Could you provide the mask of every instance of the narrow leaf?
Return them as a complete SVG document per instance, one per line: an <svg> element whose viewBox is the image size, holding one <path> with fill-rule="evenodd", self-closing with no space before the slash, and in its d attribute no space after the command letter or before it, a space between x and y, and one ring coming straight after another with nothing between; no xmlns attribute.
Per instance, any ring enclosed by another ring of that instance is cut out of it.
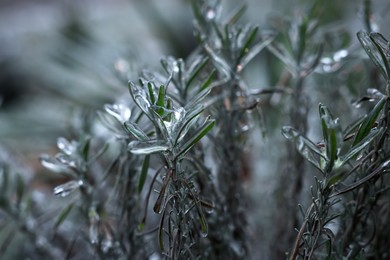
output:
<svg viewBox="0 0 390 260"><path fill-rule="evenodd" d="M380 174L389 167L390 163L390 160L389 160L385 162L372 172L354 183L339 191L332 195L332 197L335 196L337 196L348 192L353 190L362 185L370 180L374 177Z"/></svg>
<svg viewBox="0 0 390 260"><path fill-rule="evenodd" d="M378 129L374 129L371 129L370 133L357 144L351 147L351 149L346 153L342 159L342 164L344 164L348 162L350 160L355 157L365 148L379 135L382 133L383 133L384 128Z"/></svg>
<svg viewBox="0 0 390 260"><path fill-rule="evenodd" d="M194 70L189 72L190 74L190 76L188 80L186 86L186 90L189 87L194 80L206 66L208 64L209 58L207 57L205 58L203 58Z"/></svg>
<svg viewBox="0 0 390 260"><path fill-rule="evenodd" d="M238 9L233 12L233 14L229 15L229 18L228 18L226 23L230 24L234 24L242 17L245 12L247 8L247 6L245 5L243 5L238 8Z"/></svg>
<svg viewBox="0 0 390 260"><path fill-rule="evenodd" d="M124 123L124 125L125 129L130 133L136 138L140 141L142 141L144 142L149 140L149 138L145 132L138 126L139 125L130 121L128 121Z"/></svg>
<svg viewBox="0 0 390 260"><path fill-rule="evenodd" d="M258 43L251 47L249 51L243 53L243 55L240 59L239 67L240 65L242 69L243 68L258 54L274 40L274 36L271 36L267 38Z"/></svg>
<svg viewBox="0 0 390 260"><path fill-rule="evenodd" d="M388 53L384 53L385 49L387 49L386 52L388 52L389 44L389 42L379 33L370 33L370 38L375 46L380 55L382 63L382 67L383 66L387 76L385 79L388 80L390 75L390 72L389 63L387 59L387 57Z"/></svg>
<svg viewBox="0 0 390 260"><path fill-rule="evenodd" d="M289 126L284 126L282 129L282 133L286 138L291 140L295 142L296 148L300 154L316 167L318 169L322 172L324 171L320 165L320 158L327 160L322 153L320 149L315 144L305 137L300 134L300 132L293 128Z"/></svg>
<svg viewBox="0 0 390 260"><path fill-rule="evenodd" d="M55 222L54 229L57 229L66 219L70 213L73 208L73 205L75 204L70 204L62 210L58 216Z"/></svg>
<svg viewBox="0 0 390 260"><path fill-rule="evenodd" d="M353 143L353 146L357 145L363 138L369 134L376 120L380 113L383 108L386 101L385 97L378 102L370 113L366 115L357 133Z"/></svg>
<svg viewBox="0 0 390 260"><path fill-rule="evenodd" d="M206 80L201 84L203 85L201 85L199 90L201 91L209 87L212 82L213 82L215 77L217 74L217 70L215 69L213 69L210 73Z"/></svg>
<svg viewBox="0 0 390 260"><path fill-rule="evenodd" d="M186 111L187 110L191 110L194 106L198 104L209 94L211 90L210 88L206 88L200 92L192 98L191 99L189 103L184 107Z"/></svg>
<svg viewBox="0 0 390 260"><path fill-rule="evenodd" d="M161 85L159 89L159 92L157 101L156 105L162 107L164 107L165 97L166 93L165 92L165 86L163 85Z"/></svg>
<svg viewBox="0 0 390 260"><path fill-rule="evenodd" d="M200 129L196 131L198 133L195 135L190 139L183 145L181 146L180 151L175 157L175 158L179 158L179 157L184 155L189 150L202 138L213 128L215 124L215 120L213 120L207 119L206 121Z"/></svg>
<svg viewBox="0 0 390 260"><path fill-rule="evenodd" d="M25 185L23 179L21 175L17 173L16 176L16 197L17 201L16 203L18 207L19 207L23 197L25 189Z"/></svg>
<svg viewBox="0 0 390 260"><path fill-rule="evenodd" d="M155 104L156 100L155 101L154 86L152 82L148 82L147 87L148 85L149 97L152 104Z"/></svg>
<svg viewBox="0 0 390 260"><path fill-rule="evenodd" d="M194 123L196 121L195 119L199 117L199 116L203 111L203 109L201 105L198 105L200 106L194 108L194 110L189 113L185 116L185 121L180 127L178 130L177 135L174 141L174 145L175 145L182 140L187 133L190 128Z"/></svg>
<svg viewBox="0 0 390 260"><path fill-rule="evenodd" d="M371 60L377 67L380 71L383 77L387 80L389 76L387 73L388 71L385 65L382 54L379 50L378 47L368 33L364 31L359 31L357 34L358 39Z"/></svg>
<svg viewBox="0 0 390 260"><path fill-rule="evenodd" d="M257 34L259 28L258 27L254 27L247 38L246 42L243 45L238 58L238 61L241 61L242 57L249 51L249 47L255 38Z"/></svg>
<svg viewBox="0 0 390 260"><path fill-rule="evenodd" d="M163 201L165 197L166 190L170 180L171 175L169 171L168 173L165 177L165 179L161 187L158 198L157 199L153 208L154 212L158 214L160 214L162 209L161 208Z"/></svg>
<svg viewBox="0 0 390 260"><path fill-rule="evenodd" d="M141 172L138 185L138 192L139 194L142 190L145 183L148 171L149 165L150 155L146 155L143 163Z"/></svg>
<svg viewBox="0 0 390 260"><path fill-rule="evenodd" d="M89 152L90 148L89 150L90 146L90 138L86 138L86 139L83 145L82 153L84 161L88 161Z"/></svg>

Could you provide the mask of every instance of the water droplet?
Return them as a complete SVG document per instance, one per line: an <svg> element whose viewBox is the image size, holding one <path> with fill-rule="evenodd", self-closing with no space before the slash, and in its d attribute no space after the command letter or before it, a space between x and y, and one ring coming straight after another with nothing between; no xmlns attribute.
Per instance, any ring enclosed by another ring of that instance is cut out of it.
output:
<svg viewBox="0 0 390 260"><path fill-rule="evenodd" d="M200 236L204 238L208 236L208 232L207 231L199 230L199 232Z"/></svg>
<svg viewBox="0 0 390 260"><path fill-rule="evenodd" d="M376 98L379 99L385 96L384 95L384 94L377 89L375 88L368 88L366 92L368 92L366 93L374 99Z"/></svg>
<svg viewBox="0 0 390 260"><path fill-rule="evenodd" d="M295 129L289 126L284 126L282 129L282 134L285 138L289 139L293 139L297 138L300 135L298 131Z"/></svg>
<svg viewBox="0 0 390 260"><path fill-rule="evenodd" d="M106 104L104 107L107 113L108 113L114 117L120 122L123 123L129 120L129 119L131 115L131 110L127 107L121 104L114 104L112 105Z"/></svg>
<svg viewBox="0 0 390 260"><path fill-rule="evenodd" d="M54 195L62 197L66 197L67 196L75 190L79 188L79 187L83 185L83 181L81 180L73 180L61 185L54 188Z"/></svg>
<svg viewBox="0 0 390 260"><path fill-rule="evenodd" d="M70 157L71 156L64 154L60 153L55 156L57 157L55 157L58 162L66 166L69 166L75 168L77 167L76 161Z"/></svg>
<svg viewBox="0 0 390 260"><path fill-rule="evenodd" d="M54 172L62 172L67 169L66 168L66 167L59 162L59 161L48 155L44 154L45 155L41 155L40 160L41 164L46 168Z"/></svg>
<svg viewBox="0 0 390 260"><path fill-rule="evenodd" d="M63 152L68 155L72 155L70 154L74 153L77 148L77 142L74 141L70 142L66 139L62 137L59 137L57 141L57 147Z"/></svg>

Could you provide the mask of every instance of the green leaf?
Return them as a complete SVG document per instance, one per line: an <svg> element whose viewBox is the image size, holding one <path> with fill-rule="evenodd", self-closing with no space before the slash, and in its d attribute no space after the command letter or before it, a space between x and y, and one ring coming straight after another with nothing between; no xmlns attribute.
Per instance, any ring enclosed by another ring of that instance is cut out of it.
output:
<svg viewBox="0 0 390 260"><path fill-rule="evenodd" d="M337 145L338 147L337 134L339 134L335 131L341 131L340 127L338 123L338 119L334 120L333 117L327 107L321 104L319 106L319 112L321 119L322 130L325 144L326 148L326 152L327 162L324 170L327 172L331 171L337 158Z"/></svg>
<svg viewBox="0 0 390 260"><path fill-rule="evenodd" d="M8 192L9 184L9 174L8 170L6 166L0 166L0 179L1 177L0 184L0 191L2 196L6 196L7 190Z"/></svg>
<svg viewBox="0 0 390 260"><path fill-rule="evenodd" d="M245 54L249 52L249 47L255 38L257 34L259 28L258 27L254 27L247 38L246 42L244 43L242 48L238 57L238 62L240 62L242 58L243 58Z"/></svg>
<svg viewBox="0 0 390 260"><path fill-rule="evenodd" d="M357 34L358 39L371 60L376 66L380 71L383 77L387 80L388 80L390 74L389 73L389 66L386 57L378 44L375 39L377 39L379 34L373 36L368 33L364 31L359 31Z"/></svg>
<svg viewBox="0 0 390 260"><path fill-rule="evenodd" d="M173 195L169 195L171 196L167 199L165 206L164 204L164 209L161 216L158 231L158 236L159 246L161 251L164 252L165 248L164 244L164 240L163 236L164 230L163 225L164 227L164 222L166 214L165 213L166 206L169 200L173 198Z"/></svg>
<svg viewBox="0 0 390 260"><path fill-rule="evenodd" d="M183 108L186 110L190 110L195 106L201 102L210 92L211 90L210 88L206 88L200 92L192 98L191 99L188 104Z"/></svg>
<svg viewBox="0 0 390 260"><path fill-rule="evenodd" d="M75 204L70 204L62 210L58 216L55 222L54 229L57 229L66 219L70 213L73 208L73 205Z"/></svg>
<svg viewBox="0 0 390 260"><path fill-rule="evenodd" d="M165 97L166 93L165 90L165 86L163 85L161 85L159 89L159 92L157 101L156 105L161 107L165 107L164 101L165 103Z"/></svg>
<svg viewBox="0 0 390 260"><path fill-rule="evenodd" d="M389 48L389 43L380 33L372 32L370 34L370 38L377 49L381 57L383 65L385 71L387 76L385 79L388 80L390 75L390 70L388 58L387 59Z"/></svg>
<svg viewBox="0 0 390 260"><path fill-rule="evenodd" d="M196 134L191 138L184 144L180 147L179 151L175 157L175 159L176 159L182 156L186 153L202 138L213 128L215 124L215 120L213 118L212 120L208 119L207 119L203 125L197 130L194 132L198 134Z"/></svg>
<svg viewBox="0 0 390 260"><path fill-rule="evenodd" d="M84 161L88 161L89 152L90 144L90 138L86 137L83 143L83 144L82 154Z"/></svg>
<svg viewBox="0 0 390 260"><path fill-rule="evenodd" d="M195 119L199 117L199 116L203 111L203 109L201 105L197 105L199 106L194 107L194 109L185 115L184 122L180 127L177 132L176 137L174 141L174 145L181 141L181 140L187 133L190 128L196 120Z"/></svg>
<svg viewBox="0 0 390 260"><path fill-rule="evenodd" d="M156 112L162 117L164 115L165 101L165 97L166 93L165 90L165 86L163 85L161 85L159 89L158 99L157 100L156 104L158 108L157 108Z"/></svg>
<svg viewBox="0 0 390 260"><path fill-rule="evenodd" d="M206 66L208 63L209 62L209 58L208 57L204 57L199 63L193 70L189 72L190 75L188 80L186 84L186 90L189 87L194 80Z"/></svg>
<svg viewBox="0 0 390 260"><path fill-rule="evenodd" d="M171 137L165 124L164 121L160 115L154 110L150 108L149 110L151 114L152 116L153 114L153 118L151 118L151 120L155 126L157 131L159 131L158 134L161 134L163 139L171 142Z"/></svg>
<svg viewBox="0 0 390 260"><path fill-rule="evenodd" d="M251 60L274 40L275 36L270 36L257 43L248 50L247 52L243 53L243 55L240 59L240 63L237 65L241 66L241 69L245 67Z"/></svg>
<svg viewBox="0 0 390 260"><path fill-rule="evenodd" d="M336 174L332 176L328 179L327 178L326 184L326 188L330 188L332 186L336 184L341 180L342 180L344 176L344 172L343 172Z"/></svg>
<svg viewBox="0 0 390 260"><path fill-rule="evenodd" d="M21 175L17 173L16 176L16 197L17 201L16 203L18 207L19 207L22 200L24 194L25 186L23 179Z"/></svg>
<svg viewBox="0 0 390 260"><path fill-rule="evenodd" d="M189 184L186 180L180 179L181 183L186 187L191 199L192 199L194 203L185 213L186 214L194 207L196 208L199 218L201 228L200 231L201 236L206 237L208 234L208 227L207 222L202 209L201 209L200 205L202 205L202 203L199 199L193 192ZM214 206L211 204L206 202L207 207L209 207L213 208Z"/></svg>
<svg viewBox="0 0 390 260"><path fill-rule="evenodd" d="M386 97L383 97L375 106L371 112L370 110L370 113L366 115L357 133L352 146L354 146L358 144L365 137L369 134L376 120L383 108L385 103L386 103Z"/></svg>
<svg viewBox="0 0 390 260"><path fill-rule="evenodd" d="M162 206L165 196L168 184L169 184L171 178L171 172L168 172L160 189L158 198L157 199L153 208L153 211L158 214L160 214L162 210L161 206Z"/></svg>
<svg viewBox="0 0 390 260"><path fill-rule="evenodd" d="M231 24L235 24L243 15L245 12L247 8L247 7L245 4L241 6L238 9L233 12L233 14L229 15L229 17L225 23Z"/></svg>
<svg viewBox="0 0 390 260"><path fill-rule="evenodd" d="M109 146L109 143L105 143L100 150L96 151L94 155L88 160L88 164L90 164L95 161L103 155L107 150Z"/></svg>
<svg viewBox="0 0 390 260"><path fill-rule="evenodd" d="M306 41L308 37L307 35L308 23L309 22L307 18L304 18L302 22L298 27L299 33L298 44L298 48L296 54L296 59L298 64L300 64L304 55L304 54L306 47Z"/></svg>
<svg viewBox="0 0 390 260"><path fill-rule="evenodd" d="M223 78L230 79L232 76L232 72L233 74L232 68L226 60L222 57L220 53L213 49L209 44L205 43L203 47L204 47L204 49L211 59L212 60L215 67L223 76Z"/></svg>
<svg viewBox="0 0 390 260"><path fill-rule="evenodd" d="M365 137L357 144L351 147L351 148L343 157L341 161L342 161L342 165L346 163L350 160L355 157L365 148L370 144L371 144L374 139L379 135L382 134L384 129L382 128L380 129L371 129L370 133Z"/></svg>
<svg viewBox="0 0 390 260"><path fill-rule="evenodd" d="M209 87L214 80L217 74L217 70L215 69L213 69L210 73L208 77L202 84L199 89L201 91L202 91Z"/></svg>
<svg viewBox="0 0 390 260"><path fill-rule="evenodd" d="M149 138L145 132L138 126L139 125L130 121L128 121L124 123L124 125L125 129L130 133L137 139L140 141L144 142L149 140Z"/></svg>
<svg viewBox="0 0 390 260"><path fill-rule="evenodd" d="M156 100L155 99L154 88L154 84L152 82L148 82L147 85L148 87L149 97L152 104L155 104Z"/></svg>
<svg viewBox="0 0 390 260"><path fill-rule="evenodd" d="M296 148L300 154L316 167L318 169L322 172L324 171L320 165L320 160L321 158L327 160L322 153L320 149L315 144L305 137L301 135L301 133L295 129L289 126L284 126L282 129L282 133L286 138L291 140L295 142L296 146Z"/></svg>
<svg viewBox="0 0 390 260"><path fill-rule="evenodd" d="M141 192L145 183L148 171L150 158L150 155L146 155L143 163L141 172L138 184L138 193L142 193Z"/></svg>
<svg viewBox="0 0 390 260"><path fill-rule="evenodd" d="M366 175L364 177L353 183L341 190L336 192L335 194L332 194L332 196L337 196L351 191L362 185L370 180L374 177L382 173L389 168L390 162L390 160L388 160L383 163L377 168L370 173Z"/></svg>

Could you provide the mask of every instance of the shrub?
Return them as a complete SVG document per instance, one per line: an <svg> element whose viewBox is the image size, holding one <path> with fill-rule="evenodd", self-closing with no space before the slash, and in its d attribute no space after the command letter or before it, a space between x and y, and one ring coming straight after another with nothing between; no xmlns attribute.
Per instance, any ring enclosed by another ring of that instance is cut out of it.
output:
<svg viewBox="0 0 390 260"><path fill-rule="evenodd" d="M378 32L373 32L371 2L364 1L364 19L367 31L358 31L357 38L365 51L375 67L368 67L367 81L377 85L368 89L359 79L365 68L360 64L363 57L354 54L345 31L325 25L327 21L320 16L327 6L319 0L306 4L304 13L290 19L271 17L263 28L240 22L246 7L240 7L228 16L223 13L221 1L193 0L194 32L198 45L187 58L166 57L161 59L161 70L141 70L138 79L130 78L133 73L127 66L117 66L118 74L128 80L129 95L118 97L115 103L103 105L98 111L81 113L76 131L67 138L59 137L57 143L58 154L52 155L42 154L40 163L57 176L53 191L58 198L42 194L28 185L13 165L5 161L1 163L0 216L0 252L6 257L41 259L263 259L320 259L363 258L388 259L389 205L387 198L389 187L389 129L390 87L389 42ZM272 177L276 183L268 194L271 205L265 205L264 198L257 198L253 190L266 184L252 184L269 169L254 161L257 153L265 154L279 149L279 158L266 157L278 175ZM270 88L254 86L247 74L260 73L249 65L267 60ZM251 142L260 138L266 140L258 147ZM272 219L262 218L262 211L274 215ZM312 116L311 111L318 106L318 116ZM21 250L15 251L11 245L22 245ZM363 89L365 94L359 98L356 94ZM280 128L283 135L271 133ZM347 100L337 97L346 92ZM330 84L336 84L338 89L329 89ZM367 108L363 113L358 105ZM353 96L356 101L348 105Z"/></svg>

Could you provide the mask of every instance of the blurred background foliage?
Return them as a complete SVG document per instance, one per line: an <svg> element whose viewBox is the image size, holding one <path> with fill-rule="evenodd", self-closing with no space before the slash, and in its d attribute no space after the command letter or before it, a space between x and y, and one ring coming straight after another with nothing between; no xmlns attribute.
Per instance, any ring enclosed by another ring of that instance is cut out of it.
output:
<svg viewBox="0 0 390 260"><path fill-rule="evenodd" d="M53 151L57 137L70 135L80 124L77 120L79 114L101 109L104 104L123 98L128 98L127 78L137 78L138 72L144 68L160 69L159 60L163 56L187 57L197 46L192 27L192 14L189 0L125 0L105 1L101 0L65 1L48 1L44 0L24 1L2 0L0 7L0 161L6 161L25 174L27 180L46 192L52 190L47 175L37 161L40 153ZM315 13L317 21L321 26L316 37L325 44L320 65L306 83L306 93L309 97L308 136L313 140L319 139L320 133L317 114L317 106L320 101L325 104L344 122L351 123L356 116L367 108L363 106L358 109L353 108L352 103L372 84L381 80L372 71L373 66L359 44L355 34L361 29L380 31L384 36L389 36L388 17L389 4L379 0L341 1L332 0L320 2ZM280 167L286 155L282 147L285 140L281 137L280 128L288 122L284 101L279 94L264 98L261 102L266 124L266 137L262 139L258 132L254 134L250 155L253 172L251 177L253 181L246 183L251 201L249 220L253 226L253 248L262 259L267 259L274 249L272 244L277 230L269 230L279 206L274 201ZM297 0L247 0L248 7L243 19L264 28L283 27L283 19L292 20L304 13L311 1ZM250 87L266 89L286 83L281 63L269 52L262 52L243 74ZM237 6L238 1L222 1L226 12ZM369 21L365 20L364 6L371 2L372 14ZM335 50L347 52L340 63ZM120 68L130 68L132 75L121 75L116 71L128 71ZM48 187L39 185L48 182Z"/></svg>

